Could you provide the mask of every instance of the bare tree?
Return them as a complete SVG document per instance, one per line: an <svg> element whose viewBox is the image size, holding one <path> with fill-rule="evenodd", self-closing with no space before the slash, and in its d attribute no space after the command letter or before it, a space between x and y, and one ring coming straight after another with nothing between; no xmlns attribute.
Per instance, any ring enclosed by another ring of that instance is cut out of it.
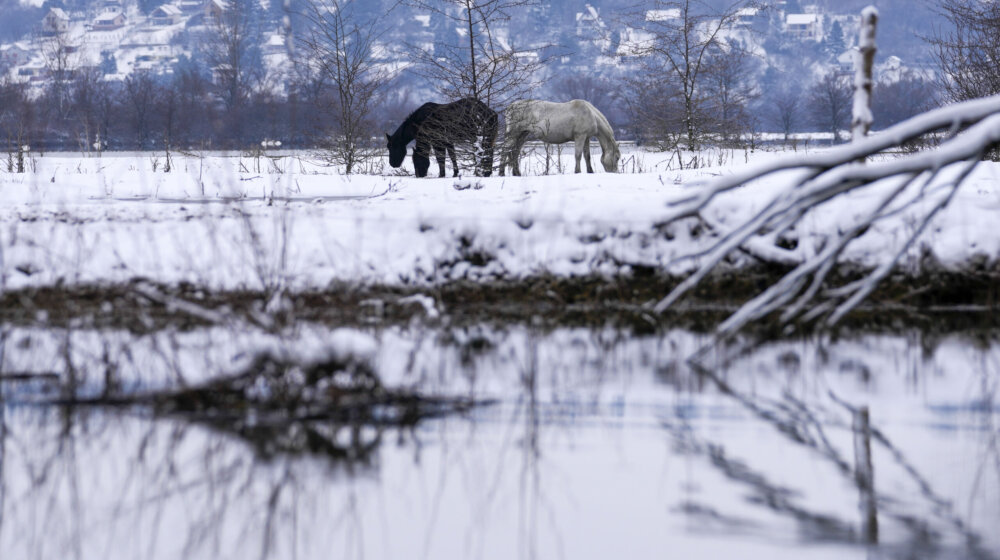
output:
<svg viewBox="0 0 1000 560"><path fill-rule="evenodd" d="M14 82L6 76L0 80L0 136L6 142L8 155L6 166L7 171L13 171L17 168L15 164L15 154L21 154L21 146L30 142L34 121L35 107L30 98L25 84ZM23 172L23 159L19 159L20 172Z"/></svg>
<svg viewBox="0 0 1000 560"><path fill-rule="evenodd" d="M218 94L224 105L230 132L238 142L243 140L244 119L243 110L252 90L262 80L262 68L260 58L260 30L258 26L260 5L256 0L230 0L224 10L216 17L204 42L208 62L213 71Z"/></svg>
<svg viewBox="0 0 1000 560"><path fill-rule="evenodd" d="M70 97L72 101L71 112L78 130L78 138L83 151L100 150L107 141L109 134L109 127L113 102L113 94L111 86L103 79L103 75L96 69L88 69L77 72L72 82Z"/></svg>
<svg viewBox="0 0 1000 560"><path fill-rule="evenodd" d="M169 173L172 167L171 152L175 144L175 139L177 135L178 119L181 101L181 94L176 86L175 82L162 84L157 90L155 101L156 112L162 132L162 141L165 154L164 171Z"/></svg>
<svg viewBox="0 0 1000 560"><path fill-rule="evenodd" d="M706 90L708 94L706 105L708 112L708 126L722 142L737 143L755 129L755 118L750 109L750 104L761 95L753 75L753 56L741 45L722 44L710 57L706 77Z"/></svg>
<svg viewBox="0 0 1000 560"><path fill-rule="evenodd" d="M934 81L925 78L911 71L906 71L897 80L881 80L876 82L873 89L872 106L876 128L884 128L912 117L929 110L939 105L940 95Z"/></svg>
<svg viewBox="0 0 1000 560"><path fill-rule="evenodd" d="M840 131L849 127L851 115L851 104L852 92L849 78L830 72L825 75L810 88L808 95L808 107L815 125L831 132L833 136L831 143L837 143L840 139Z"/></svg>
<svg viewBox="0 0 1000 560"><path fill-rule="evenodd" d="M798 127L802 114L802 92L793 86L787 86L773 93L765 111L766 116L772 125L776 125L783 134L783 141L787 144L792 132Z"/></svg>
<svg viewBox="0 0 1000 560"><path fill-rule="evenodd" d="M1000 93L1000 43L996 39L1000 32L1000 4L978 0L941 0L938 11L950 24L947 31L942 31L926 39L932 46L942 73L940 86L948 99L952 101L961 101L983 97Z"/></svg>
<svg viewBox="0 0 1000 560"><path fill-rule="evenodd" d="M208 76L203 74L197 65L192 64L190 60L185 60L186 64L176 66L171 86L177 95L176 128L173 140L179 144L189 145L198 140L203 140L210 135L211 128L210 124L215 118L213 114L215 110L212 101L212 85Z"/></svg>
<svg viewBox="0 0 1000 560"><path fill-rule="evenodd" d="M523 97L539 84L539 72L545 62L537 54L543 49L536 44L531 51L519 51L512 36L504 32L503 26L508 23L513 11L528 8L537 4L539 0L409 0L412 6L430 11L436 15L444 18L461 31L455 34L455 41L436 41L431 48L412 46L415 71L423 75L444 96L449 99L472 97L492 106Z"/></svg>
<svg viewBox="0 0 1000 560"><path fill-rule="evenodd" d="M676 148L684 138L687 122L684 115L683 97L679 87L673 81L651 79L649 72L641 71L626 79L629 95L625 96L625 101L634 133L641 142L652 145L664 150Z"/></svg>
<svg viewBox="0 0 1000 560"><path fill-rule="evenodd" d="M632 55L646 59L646 82L665 79L674 83L681 104L685 141L689 149L697 149L710 127L709 102L709 77L713 74L712 55L732 55L742 47L736 42L725 39L726 32L734 28L742 9L759 7L757 2L746 0L736 1L721 9L704 0L690 0L672 1L656 0L638 5L626 14L626 22L631 26L642 31L644 35L627 46Z"/></svg>
<svg viewBox="0 0 1000 560"><path fill-rule="evenodd" d="M70 104L70 86L73 71L78 65L77 45L73 45L68 31L61 31L53 35L40 38L41 52L49 78L47 94L51 104L56 110L59 117L65 117Z"/></svg>
<svg viewBox="0 0 1000 560"><path fill-rule="evenodd" d="M157 88L152 76L147 72L135 72L125 79L122 89L122 103L128 114L130 127L138 149L145 149L149 147L152 136L153 118L154 116Z"/></svg>
<svg viewBox="0 0 1000 560"><path fill-rule="evenodd" d="M331 161L343 166L347 174L354 172L359 164L370 161L382 149L372 141L375 129L372 113L379 104L381 94L392 76L389 71L377 65L374 58L374 46L380 34L375 21L360 21L354 10L354 3L337 0L307 0L304 16L309 25L300 41L305 51L305 70L309 75L306 79L320 90L316 96L322 110L328 115L332 130L325 131L327 151Z"/></svg>

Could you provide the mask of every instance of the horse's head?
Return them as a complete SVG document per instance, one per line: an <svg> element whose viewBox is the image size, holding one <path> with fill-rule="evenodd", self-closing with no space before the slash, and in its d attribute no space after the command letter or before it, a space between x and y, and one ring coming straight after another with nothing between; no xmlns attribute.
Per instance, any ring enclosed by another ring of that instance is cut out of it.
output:
<svg viewBox="0 0 1000 560"><path fill-rule="evenodd" d="M606 172L613 173L618 172L618 166L621 155L619 148L616 142L612 142L613 148L604 152L601 157L601 162Z"/></svg>
<svg viewBox="0 0 1000 560"><path fill-rule="evenodd" d="M389 162L392 168L397 168L401 166L407 151L406 144L399 142L394 142L393 137L386 133L387 143L387 147L389 151Z"/></svg>

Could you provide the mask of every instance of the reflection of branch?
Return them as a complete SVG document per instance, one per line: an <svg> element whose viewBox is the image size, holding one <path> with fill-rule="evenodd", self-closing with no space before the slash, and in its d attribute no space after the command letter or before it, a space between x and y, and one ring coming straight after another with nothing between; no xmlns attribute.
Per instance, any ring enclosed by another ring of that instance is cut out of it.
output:
<svg viewBox="0 0 1000 560"><path fill-rule="evenodd" d="M690 360L689 364L695 372L714 383L722 394L732 398L760 419L771 425L785 438L814 452L837 468L840 473L863 492L864 477L859 478L858 472L833 446L825 434L824 425L804 402L785 392L781 400L769 404L759 397L745 395L722 379L713 368L708 367L699 360ZM929 483L885 434L872 425L868 427L872 441L884 446L894 459L915 482L923 495L931 504L931 513L964 537L972 552L984 558L994 558L977 547L981 539L960 519L952 513L950 502L938 496ZM919 537L926 538L933 536L935 531L929 522L904 509L898 500L868 488L868 492L878 508L880 514L894 519ZM715 368L724 367L754 346L737 344L737 352L730 351ZM785 503L768 499L761 502L777 510L799 514ZM859 410L839 398L831 391L828 396L856 417ZM719 453L712 457L713 463L724 469L733 467L719 449ZM742 481L755 484L762 491L772 489L761 480L747 476ZM826 425L848 428L851 423L825 422ZM772 491L765 494L771 497Z"/></svg>
<svg viewBox="0 0 1000 560"><path fill-rule="evenodd" d="M728 456L721 445L696 440L689 429L665 423L665 427L671 430L683 452L707 455L712 465L729 479L750 488L754 493L750 501L768 508L777 513L790 516L811 533L823 538L852 542L857 540L856 532L850 523L829 515L814 512L793 502L797 491L769 481L764 475L753 470L743 462Z"/></svg>
<svg viewBox="0 0 1000 560"><path fill-rule="evenodd" d="M952 505L950 501L938 495L927 480L920 473L916 468L882 431L872 426L870 430L873 441L883 446L889 452L893 459L911 478L919 488L923 496L932 503L931 511L937 517L954 528L959 533L963 535L971 545L975 545L981 540L965 523L952 512ZM843 407L853 415L858 413L858 408L837 396L832 390L827 392L832 400ZM896 514L897 518L902 521L909 519L920 522L907 514Z"/></svg>

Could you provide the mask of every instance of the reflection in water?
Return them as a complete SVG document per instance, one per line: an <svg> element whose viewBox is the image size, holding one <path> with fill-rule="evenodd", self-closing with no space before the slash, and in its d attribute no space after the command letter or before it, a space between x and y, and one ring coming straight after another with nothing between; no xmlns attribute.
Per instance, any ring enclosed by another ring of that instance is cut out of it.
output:
<svg viewBox="0 0 1000 560"><path fill-rule="evenodd" d="M0 546L5 558L459 558L756 557L937 557L1000 558L1000 403L1000 346L953 337L926 344L917 333L774 342L725 366L693 370L682 360L702 343L701 336L679 330L641 337L612 329L541 329L534 327L380 328L365 333L307 326L286 337L214 329L134 335L115 331L57 331L8 327L0 330ZM462 400L498 399L495 405L405 422L384 422L381 412L347 421L321 409L350 389L373 384L385 392ZM332 347L341 358L335 371L355 368L343 356L367 356L346 385L317 385L309 367L290 366L289 356L328 356ZM114 398L128 407L40 406L39 401L71 401ZM298 399L278 416L254 399L277 394ZM134 395L185 395L199 388L213 388L188 402L133 399Z"/></svg>

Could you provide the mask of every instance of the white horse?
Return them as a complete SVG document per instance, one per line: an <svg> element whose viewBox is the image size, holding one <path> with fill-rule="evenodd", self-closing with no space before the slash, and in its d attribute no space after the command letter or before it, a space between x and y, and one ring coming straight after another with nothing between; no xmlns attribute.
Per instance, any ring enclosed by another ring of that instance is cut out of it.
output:
<svg viewBox="0 0 1000 560"><path fill-rule="evenodd" d="M593 173L590 152L590 137L596 136L602 148L601 162L606 172L617 172L620 153L612 128L606 117L589 102L577 99L564 103L558 103L536 100L523 100L512 103L506 110L506 137L504 155L499 174L503 175L507 164L511 167L513 175L520 175L519 161L520 151L527 140L540 140L547 143L561 144L572 140L575 144L575 173L581 173L581 156L585 157L587 173Z"/></svg>

